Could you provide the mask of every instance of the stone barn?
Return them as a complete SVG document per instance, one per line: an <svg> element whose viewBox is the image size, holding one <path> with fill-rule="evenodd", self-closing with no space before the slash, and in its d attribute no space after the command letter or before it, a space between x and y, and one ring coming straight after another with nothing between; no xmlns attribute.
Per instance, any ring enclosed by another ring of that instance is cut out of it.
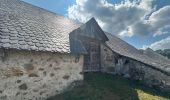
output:
<svg viewBox="0 0 170 100"><path fill-rule="evenodd" d="M83 55L87 53L87 52L80 41L75 39L70 40L69 33L79 27L80 25L68 19L45 10L31 5L21 1L17 0L0 0L0 100L43 100L51 96L61 92L65 90L71 84L76 81L83 80Z"/></svg>
<svg viewBox="0 0 170 100"><path fill-rule="evenodd" d="M83 24L81 23L75 22L69 19L46 10L29 4L19 0L1 0L0 5L0 100L43 100L47 98L56 94L60 93L79 81L83 80L83 72L102 72L106 73L122 75L124 77L142 81L149 86L163 90L170 91L170 60L167 59L149 49L142 51L137 49L115 36L102 30L94 18Z"/></svg>

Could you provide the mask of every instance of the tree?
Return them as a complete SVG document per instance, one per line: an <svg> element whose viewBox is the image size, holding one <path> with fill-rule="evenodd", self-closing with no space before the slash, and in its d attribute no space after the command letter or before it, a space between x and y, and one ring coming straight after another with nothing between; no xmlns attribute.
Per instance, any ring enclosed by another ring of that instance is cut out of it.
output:
<svg viewBox="0 0 170 100"><path fill-rule="evenodd" d="M160 50L156 50L156 52L170 59L170 49L163 49L165 50L158 49Z"/></svg>

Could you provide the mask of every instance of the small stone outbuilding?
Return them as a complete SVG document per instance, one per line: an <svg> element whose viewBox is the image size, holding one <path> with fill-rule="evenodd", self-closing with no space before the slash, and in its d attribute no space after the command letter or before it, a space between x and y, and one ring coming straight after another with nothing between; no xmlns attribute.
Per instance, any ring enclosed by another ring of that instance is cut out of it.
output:
<svg viewBox="0 0 170 100"><path fill-rule="evenodd" d="M122 40L111 34L103 31L98 24L94 18L83 24L75 22L67 18L58 15L35 6L29 4L19 0L1 0L0 5L0 100L44 100L49 97L54 95L60 93L68 88L72 83L77 82L83 80L83 72L102 72L121 75L124 77L142 81L149 86L163 90L170 91L170 60L163 57L153 51L149 49L145 51L140 51Z"/></svg>
<svg viewBox="0 0 170 100"><path fill-rule="evenodd" d="M102 69L101 71L103 72L121 75L124 77L132 79L141 81L147 85L148 86L165 91L169 92L170 90L170 60L155 52L151 49L141 50L139 50L117 37L105 32L105 33L109 39L109 41L107 41L105 46L101 46Z"/></svg>

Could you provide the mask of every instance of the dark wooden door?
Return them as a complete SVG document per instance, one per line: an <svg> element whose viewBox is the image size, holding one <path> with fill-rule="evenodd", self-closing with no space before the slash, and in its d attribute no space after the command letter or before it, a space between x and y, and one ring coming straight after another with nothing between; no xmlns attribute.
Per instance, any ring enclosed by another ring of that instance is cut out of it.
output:
<svg viewBox="0 0 170 100"><path fill-rule="evenodd" d="M100 71L100 46L99 42L93 41L88 41L87 43L87 40L84 44L86 48L86 49L88 52L88 54L84 56L84 71Z"/></svg>

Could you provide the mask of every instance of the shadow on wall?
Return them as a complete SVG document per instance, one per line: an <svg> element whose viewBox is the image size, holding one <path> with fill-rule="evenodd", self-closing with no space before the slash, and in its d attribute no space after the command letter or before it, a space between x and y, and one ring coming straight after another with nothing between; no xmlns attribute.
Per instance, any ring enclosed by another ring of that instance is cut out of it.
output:
<svg viewBox="0 0 170 100"><path fill-rule="evenodd" d="M69 34L69 35L70 49L71 53L76 54L87 54L87 51L86 50L82 44L80 40L79 41L76 34L75 33L77 32L74 31Z"/></svg>
<svg viewBox="0 0 170 100"><path fill-rule="evenodd" d="M158 100L159 99L164 100L168 100L165 98L170 98L170 93L163 93L159 91L146 87L142 85L138 82L122 78L122 77L105 74L97 73L86 73L85 76L84 83L80 86L75 87L75 88L70 91L66 91L65 93L57 95L46 100L150 100L154 99ZM156 96L158 97L155 97Z"/></svg>

